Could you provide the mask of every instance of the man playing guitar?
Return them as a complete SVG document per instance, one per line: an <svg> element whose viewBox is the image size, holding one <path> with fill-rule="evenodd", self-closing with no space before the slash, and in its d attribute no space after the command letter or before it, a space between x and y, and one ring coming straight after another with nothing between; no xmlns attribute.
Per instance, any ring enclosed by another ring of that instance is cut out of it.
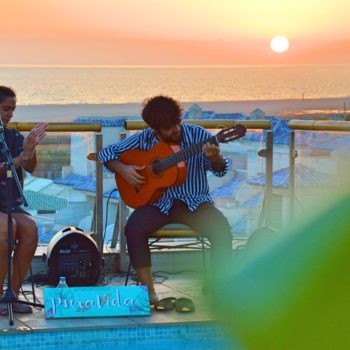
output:
<svg viewBox="0 0 350 350"><path fill-rule="evenodd" d="M148 238L150 234L165 225L171 223L179 223L187 225L211 241L212 265L230 255L232 251L232 238L228 221L220 211L216 208L210 195L206 174L208 170L218 177L224 176L228 169L228 162L220 153L219 145L211 142L206 142L211 136L204 128L181 122L182 110L178 102L171 98L163 96L156 96L146 101L142 113L142 118L150 127L140 132L135 134L124 140L105 147L99 154L99 160L110 170L120 176L123 181L137 191L145 184L146 177L141 174L146 166L122 163L120 157L125 151L136 150L148 151L161 142L177 146L181 149L185 149L196 143L203 142L202 150L186 160L187 173L184 182L166 188L160 197L154 202L136 207L128 219L125 229L129 255L140 283L148 286L151 305L157 303L158 299L152 280L151 257L148 242Z"/></svg>

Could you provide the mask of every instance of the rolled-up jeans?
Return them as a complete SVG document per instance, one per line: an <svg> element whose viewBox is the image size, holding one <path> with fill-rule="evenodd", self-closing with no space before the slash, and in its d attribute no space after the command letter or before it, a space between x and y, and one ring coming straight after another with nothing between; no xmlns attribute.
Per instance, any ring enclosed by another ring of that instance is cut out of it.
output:
<svg viewBox="0 0 350 350"><path fill-rule="evenodd" d="M221 211L209 203L202 203L195 211L191 212L181 200L175 200L173 205L168 215L163 214L158 207L151 205L145 205L134 210L128 219L125 230L129 255L133 268L147 267L151 267L151 256L148 241L149 236L155 231L167 224L176 223L183 224L188 226L202 236L207 238L211 244L211 255L212 261L218 263L230 257L232 252L232 237L228 221Z"/></svg>

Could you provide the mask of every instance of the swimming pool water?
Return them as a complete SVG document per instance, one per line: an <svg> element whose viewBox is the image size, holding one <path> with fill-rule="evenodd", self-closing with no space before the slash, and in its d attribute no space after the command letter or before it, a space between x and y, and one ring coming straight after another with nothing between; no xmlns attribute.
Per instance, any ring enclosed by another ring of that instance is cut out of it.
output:
<svg viewBox="0 0 350 350"><path fill-rule="evenodd" d="M155 350L186 350L193 349L208 350L225 349L241 350L229 337L228 338L218 326L211 324L192 324L190 325L148 326L144 327L122 328L106 328L83 330L32 332L0 335L0 350L13 350L17 349L30 350L107 350L146 350L150 349Z"/></svg>

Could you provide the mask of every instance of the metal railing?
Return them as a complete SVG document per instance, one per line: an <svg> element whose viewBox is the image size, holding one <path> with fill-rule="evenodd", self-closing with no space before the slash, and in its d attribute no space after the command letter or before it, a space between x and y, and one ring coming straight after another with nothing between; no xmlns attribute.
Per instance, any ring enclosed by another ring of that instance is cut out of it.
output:
<svg viewBox="0 0 350 350"><path fill-rule="evenodd" d="M289 221L290 223L294 222L295 214L296 191L295 190L295 161L298 156L298 152L295 145L295 130L300 131L320 131L343 132L350 132L350 121L331 121L305 120L291 119L288 124L289 128L293 130L290 132L289 155L290 174L289 193L290 198L289 203Z"/></svg>
<svg viewBox="0 0 350 350"><path fill-rule="evenodd" d="M218 119L207 120L195 119L186 119L185 121L186 123L201 126L208 129L217 129L227 127L232 127L241 124L245 125L247 129L271 129L271 122L268 120L240 120ZM148 127L144 121L140 120L126 120L123 127L127 130L142 130Z"/></svg>
<svg viewBox="0 0 350 350"><path fill-rule="evenodd" d="M96 162L96 192L94 214L94 222L93 233L95 236L98 248L101 253L103 252L103 188L102 165L98 162ZM95 152L98 153L102 148L102 140L101 125L98 123L48 123L48 132L94 132L95 138ZM24 132L30 131L38 123L26 122L14 122L16 123L11 123L6 127Z"/></svg>

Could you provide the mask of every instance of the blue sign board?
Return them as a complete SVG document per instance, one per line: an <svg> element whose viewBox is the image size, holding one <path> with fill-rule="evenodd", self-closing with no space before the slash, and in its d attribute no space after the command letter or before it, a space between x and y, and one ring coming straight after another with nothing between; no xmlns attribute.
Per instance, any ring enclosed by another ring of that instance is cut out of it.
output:
<svg viewBox="0 0 350 350"><path fill-rule="evenodd" d="M44 288L44 295L45 315L46 319L69 318L94 317L129 316L149 316L151 313L147 286L111 286L109 287L80 287L58 288Z"/></svg>

